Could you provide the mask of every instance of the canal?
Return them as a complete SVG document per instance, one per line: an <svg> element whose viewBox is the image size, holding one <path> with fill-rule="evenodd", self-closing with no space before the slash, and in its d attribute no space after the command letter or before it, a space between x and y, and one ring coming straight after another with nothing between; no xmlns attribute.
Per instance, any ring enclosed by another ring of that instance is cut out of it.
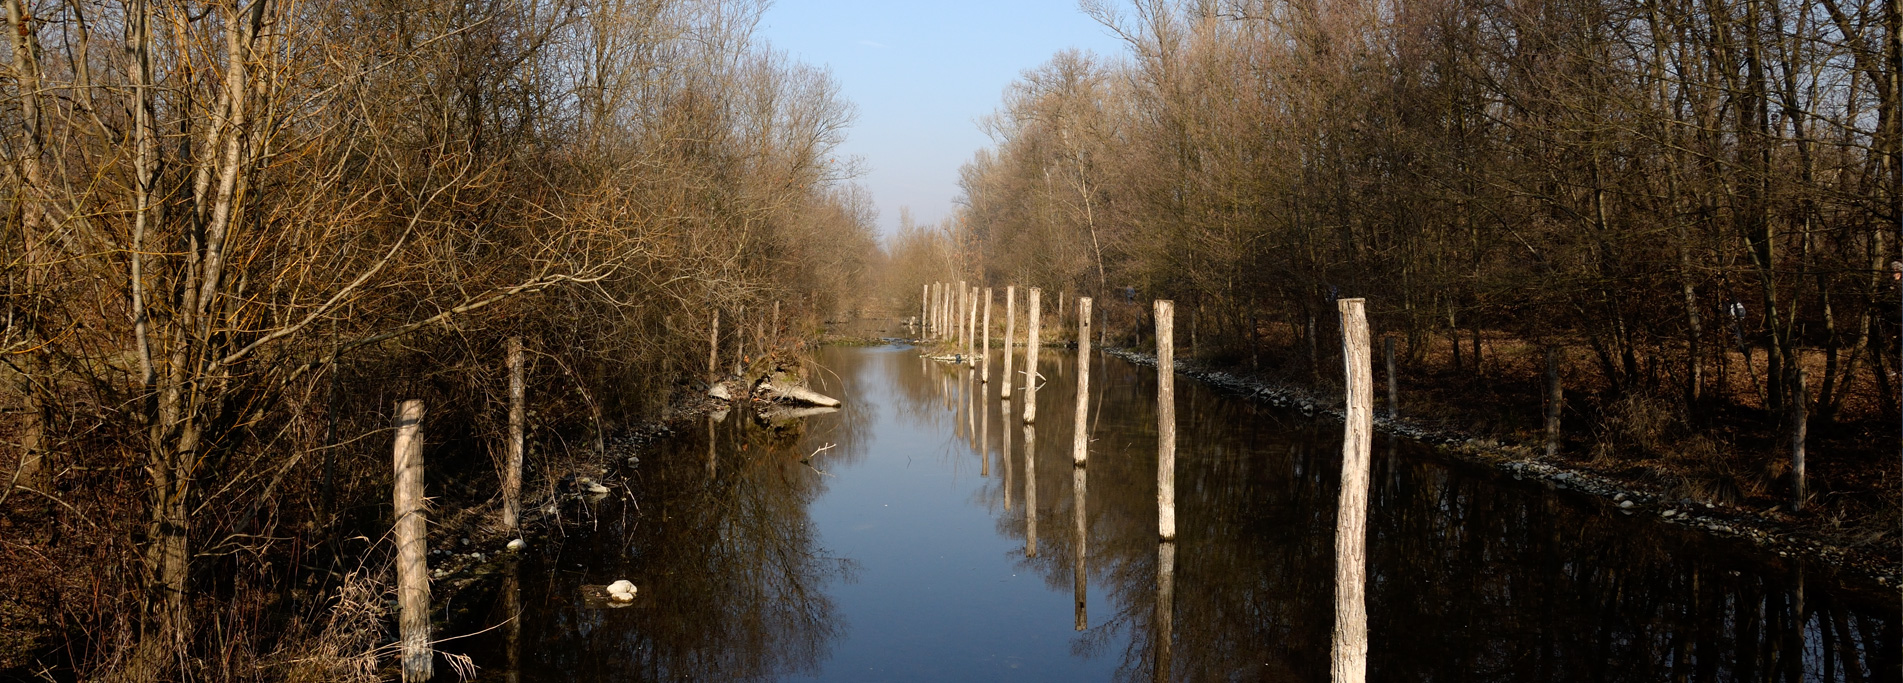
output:
<svg viewBox="0 0 1903 683"><path fill-rule="evenodd" d="M1045 350L1035 432L1015 417L1021 409L968 369L923 359L915 347L895 345L822 348L810 377L815 388L846 401L836 413L766 419L739 410L692 424L623 468L630 488L571 513L558 536L540 541L503 581L469 635L441 647L473 656L483 681L940 681L1327 680L1341 423L1263 407L1178 379L1177 541L1169 597L1158 599L1155 370L1102 355L1092 357L1089 463L1071 466L1076 354ZM1447 460L1416 444L1379 436L1375 452L1368 541L1370 681L1897 681L1899 634L1894 602L1843 588L1825 573L1528 482ZM586 588L626 578L640 588L635 604L605 605Z"/></svg>

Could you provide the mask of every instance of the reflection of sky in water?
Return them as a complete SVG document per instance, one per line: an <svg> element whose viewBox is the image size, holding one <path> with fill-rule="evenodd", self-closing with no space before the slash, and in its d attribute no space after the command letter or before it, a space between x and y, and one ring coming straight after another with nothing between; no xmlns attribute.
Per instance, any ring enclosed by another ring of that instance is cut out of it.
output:
<svg viewBox="0 0 1903 683"><path fill-rule="evenodd" d="M521 680L1150 680L1156 579L1154 370L1099 357L1092 373L1092 441L1087 475L1088 631L1073 631L1074 474L1070 462L1075 355L1045 351L1036 440L1037 557L1026 559L1026 478L1021 425L1001 417L994 383L983 420L972 419L965 371L919 359L913 349L824 348L814 385L847 401L841 412L772 427L733 415L715 428L716 475L709 481L704 424L642 456L640 512L608 504L596 520L570 526L558 559L533 558L521 568ZM1584 681L1898 680L1894 609L1865 594L1842 596L1823 577L1800 590L1795 566L1767 566L1734 546L1441 461L1412 445L1377 441L1370 519L1370 680L1577 680ZM1177 680L1327 680L1339 426L1276 413L1179 381L1178 522L1172 668ZM580 585L605 583L633 577L653 604L605 613L574 600ZM508 628L467 641L490 678L507 678ZM799 459L828 444L839 444L803 465ZM986 437L983 463L972 424ZM1008 433L1012 459L999 455Z"/></svg>

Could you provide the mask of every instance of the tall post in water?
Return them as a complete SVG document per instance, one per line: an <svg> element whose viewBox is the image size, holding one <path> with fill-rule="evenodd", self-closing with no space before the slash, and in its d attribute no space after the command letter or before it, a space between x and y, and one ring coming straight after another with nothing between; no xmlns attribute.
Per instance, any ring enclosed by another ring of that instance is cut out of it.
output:
<svg viewBox="0 0 1903 683"><path fill-rule="evenodd" d="M980 357L981 367L980 379L983 383L988 384L990 372L990 342L992 327L991 317L993 298L993 289L987 286L984 290L984 308L982 330L982 352Z"/></svg>
<svg viewBox="0 0 1903 683"><path fill-rule="evenodd" d="M1792 510L1800 513L1803 509L1806 497L1806 443L1808 427L1808 404L1807 375L1802 367L1795 367L1792 372L1791 395L1790 399L1792 424L1791 467L1793 494Z"/></svg>
<svg viewBox="0 0 1903 683"><path fill-rule="evenodd" d="M1013 372L1013 361L1015 353L1015 286L1007 286L1006 291L1005 322L1005 335L1003 341L1003 349L1004 363L1001 386L1001 396L1007 403L1012 396L1012 388L1016 378ZM1005 414L1010 414L1008 410Z"/></svg>
<svg viewBox="0 0 1903 683"><path fill-rule="evenodd" d="M918 319L919 328L916 333L923 339L925 326L928 324L928 320L930 305L930 284L922 285L921 302L921 314Z"/></svg>
<svg viewBox="0 0 1903 683"><path fill-rule="evenodd" d="M424 507L424 468L421 424L424 414L424 403L419 400L405 400L399 404L394 451L395 483L394 487L395 537L398 554L397 561L401 666L401 679L407 683L419 683L429 680L433 673L433 656L430 633L430 592L427 559L426 511Z"/></svg>
<svg viewBox="0 0 1903 683"><path fill-rule="evenodd" d="M1158 423L1158 470L1157 494L1159 540L1173 542L1176 536L1174 500L1175 466L1175 410L1173 380L1173 301L1157 300L1154 305L1156 336Z"/></svg>
<svg viewBox="0 0 1903 683"><path fill-rule="evenodd" d="M1331 653L1331 678L1336 683L1364 683L1368 648L1365 596L1366 528L1370 473L1372 416L1372 378L1369 336L1363 298L1338 299L1342 329L1346 398L1343 455L1336 535L1335 617Z"/></svg>
<svg viewBox="0 0 1903 683"><path fill-rule="evenodd" d="M968 337L965 333L965 315L970 297L966 281L958 281L955 295L953 317L953 322L956 347L962 355L968 346Z"/></svg>
<svg viewBox="0 0 1903 683"><path fill-rule="evenodd" d="M1391 334L1384 338L1384 352L1387 375L1388 401L1387 410L1390 420L1398 418L1398 391L1397 368L1395 357L1396 340Z"/></svg>
<svg viewBox="0 0 1903 683"><path fill-rule="evenodd" d="M524 351L521 337L511 337L507 343L507 363L509 378L509 388L508 441L506 445L503 479L503 498L502 523L505 528L513 532L519 529L521 476L525 449L525 398Z"/></svg>
<svg viewBox="0 0 1903 683"><path fill-rule="evenodd" d="M1545 377L1547 386L1544 415L1545 449L1547 458L1556 457L1560 446L1563 393L1559 369L1560 363L1560 353L1558 347L1549 347L1546 351L1546 364Z"/></svg>
<svg viewBox="0 0 1903 683"><path fill-rule="evenodd" d="M1036 404L1035 400L1038 376L1038 362L1040 322L1041 313L1040 288L1031 288L1028 293L1028 337L1027 342L1024 393L1025 408L1023 415L1023 423L1032 424L1035 420Z"/></svg>
<svg viewBox="0 0 1903 683"><path fill-rule="evenodd" d="M717 363L718 343L720 323L719 309L715 308L712 315L712 326L710 334L710 346L708 368L709 381L715 381L719 376Z"/></svg>
<svg viewBox="0 0 1903 683"><path fill-rule="evenodd" d="M1075 424L1073 443L1073 465L1079 467L1084 466L1087 459L1088 441L1089 377L1091 344L1089 335L1092 300L1086 296L1078 299L1078 343Z"/></svg>
<svg viewBox="0 0 1903 683"><path fill-rule="evenodd" d="M979 298L979 289L974 285L969 291L969 305L967 309L965 344L965 353L967 361L967 366L975 368L977 364L976 352L977 346L976 337L978 320Z"/></svg>

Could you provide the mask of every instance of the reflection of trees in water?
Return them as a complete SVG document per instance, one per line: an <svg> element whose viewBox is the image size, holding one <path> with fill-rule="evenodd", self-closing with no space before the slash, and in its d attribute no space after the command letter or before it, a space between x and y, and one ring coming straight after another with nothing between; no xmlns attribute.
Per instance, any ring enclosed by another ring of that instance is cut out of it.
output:
<svg viewBox="0 0 1903 683"><path fill-rule="evenodd" d="M879 407L849 400L840 412L792 423L762 425L738 410L712 429L715 464L708 465L709 441L704 427L688 430L647 455L632 478L638 505L603 504L593 526L575 530L556 558L523 566L520 604L524 605L518 654L522 680L771 680L794 674L816 674L843 625L827 592L833 580L850 579L851 563L825 553L808 518L808 505L824 492L827 479L817 471L863 459L866 432ZM584 605L580 587L626 577L640 585L640 599L635 607L612 609ZM839 378L852 383L874 368L870 354L843 354L824 359ZM489 647L507 647L507 628L471 645L480 656ZM509 661L506 650L481 663L497 672ZM824 444L838 444L806 464L800 461ZM505 584L502 606L512 600Z"/></svg>
<svg viewBox="0 0 1903 683"><path fill-rule="evenodd" d="M1733 552L1723 543L1600 508L1577 506L1555 493L1456 470L1417 452L1399 458L1376 453L1369 542L1370 680L1709 681L1781 680L1897 680L1897 621L1889 608L1819 590L1802 591L1794 577ZM1326 679L1331 619L1334 509L1339 478L1339 427L1296 422L1194 386L1179 385L1178 545L1174 562L1174 680ZM1107 617L1074 641L1075 653L1093 657L1120 648L1119 680L1148 680L1153 666L1158 550L1155 533L1153 370L1115 362L1103 370L1107 386L1089 460L1087 567L1111 598ZM1040 537L1039 557L1020 560L1057 591L1074 587L1075 533ZM1068 419L1042 420L1036 465L1054 472L1069 463ZM1037 483L1040 517L1067 518L1075 512L1070 477L1042 477ZM1000 515L1001 533L1023 535L1022 512ZM1054 379L1039 400L1066 392Z"/></svg>

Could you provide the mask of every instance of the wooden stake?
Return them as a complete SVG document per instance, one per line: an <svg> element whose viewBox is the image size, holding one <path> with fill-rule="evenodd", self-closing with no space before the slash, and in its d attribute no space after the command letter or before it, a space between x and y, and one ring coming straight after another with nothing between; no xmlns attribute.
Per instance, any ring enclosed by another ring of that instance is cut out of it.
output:
<svg viewBox="0 0 1903 683"><path fill-rule="evenodd" d="M1551 458L1556 456L1560 448L1563 392L1559 370L1560 362L1560 353L1558 347L1549 347L1546 352L1546 367L1545 376L1547 387L1544 415L1544 422L1546 449L1546 457Z"/></svg>
<svg viewBox="0 0 1903 683"><path fill-rule="evenodd" d="M512 531L519 530L521 476L525 450L525 398L524 353L521 337L511 337L507 343L507 362L509 377L509 398L510 404L508 422L509 435L506 449L503 480L503 501L502 522L504 527Z"/></svg>
<svg viewBox="0 0 1903 683"><path fill-rule="evenodd" d="M991 316L993 300L993 289L987 286L984 291L984 308L982 330L982 352L980 357L981 361L981 382L988 384L990 371L990 340L992 329L992 323Z"/></svg>
<svg viewBox="0 0 1903 683"><path fill-rule="evenodd" d="M967 311L965 342L964 346L967 366L975 368L977 364L976 355L976 343L975 336L977 331L979 302L978 297L979 289L974 285L969 291Z"/></svg>
<svg viewBox="0 0 1903 683"><path fill-rule="evenodd" d="M1807 374L1801 366L1792 371L1791 394L1790 400L1792 419L1792 450L1791 471L1793 491L1792 510L1798 512L1803 510L1807 495L1806 490L1806 443L1808 427L1808 408L1809 396L1807 386Z"/></svg>
<svg viewBox="0 0 1903 683"><path fill-rule="evenodd" d="M1013 372L1013 363L1016 342L1015 333L1015 286L1007 286L1006 291L1005 322L1005 334L1003 342L1004 360L1003 374L1001 378L1001 396L1008 401L1012 396L1012 388L1016 378Z"/></svg>
<svg viewBox="0 0 1903 683"><path fill-rule="evenodd" d="M1173 301L1158 300L1153 304L1156 327L1158 426L1158 472L1157 495L1159 540L1173 542L1176 537L1174 498L1175 468L1175 411L1173 381Z"/></svg>
<svg viewBox="0 0 1903 683"><path fill-rule="evenodd" d="M1037 288L1030 288L1028 295L1028 333L1025 370L1024 408L1023 423L1030 424L1035 422L1036 404L1035 399L1038 375L1038 361L1041 308L1041 291Z"/></svg>
<svg viewBox="0 0 1903 683"><path fill-rule="evenodd" d="M962 355L967 347L968 338L965 332L965 312L968 307L969 293L966 281L958 281L954 298L953 322L955 347Z"/></svg>
<svg viewBox="0 0 1903 683"><path fill-rule="evenodd" d="M1371 452L1372 410L1372 374L1369 337L1363 298L1338 299L1342 328L1346 399L1342 469L1336 535L1335 617L1331 653L1331 678L1336 683L1361 683L1365 682L1368 645L1365 604L1366 556L1366 530Z"/></svg>
<svg viewBox="0 0 1903 683"><path fill-rule="evenodd" d="M418 683L429 680L433 674L433 654L431 646L430 591L427 561L427 538L424 484L423 437L420 425L424 415L424 403L419 400L407 400L399 403L394 451L394 500L395 520L394 533L398 556L397 560L401 673L402 681Z"/></svg>
<svg viewBox="0 0 1903 683"><path fill-rule="evenodd" d="M1388 413L1391 420L1397 418L1399 409L1398 394L1397 366L1395 359L1395 352L1396 340L1392 335L1384 337L1384 354L1387 373L1388 395Z"/></svg>
<svg viewBox="0 0 1903 683"><path fill-rule="evenodd" d="M1082 297L1078 299L1078 333L1077 337L1079 346L1077 359L1078 375L1076 392L1075 423L1073 443L1073 464L1080 467L1086 465L1089 433L1088 424L1090 353L1091 349L1090 330L1090 321L1092 298Z"/></svg>
<svg viewBox="0 0 1903 683"><path fill-rule="evenodd" d="M708 368L709 372L709 381L715 381L719 376L717 366L717 356L720 320L719 310L716 308L713 313L712 324L710 335L710 347Z"/></svg>
<svg viewBox="0 0 1903 683"><path fill-rule="evenodd" d="M930 292L931 286L928 284L922 286L921 303L921 314L918 320L920 337L922 338L924 334L924 326L928 323L930 307Z"/></svg>
<svg viewBox="0 0 1903 683"><path fill-rule="evenodd" d="M1037 556L1036 524L1037 520L1035 446L1035 435L1034 426L1028 422L1023 425L1025 459L1024 476L1025 480L1024 489L1027 528L1025 553L1027 558Z"/></svg>

